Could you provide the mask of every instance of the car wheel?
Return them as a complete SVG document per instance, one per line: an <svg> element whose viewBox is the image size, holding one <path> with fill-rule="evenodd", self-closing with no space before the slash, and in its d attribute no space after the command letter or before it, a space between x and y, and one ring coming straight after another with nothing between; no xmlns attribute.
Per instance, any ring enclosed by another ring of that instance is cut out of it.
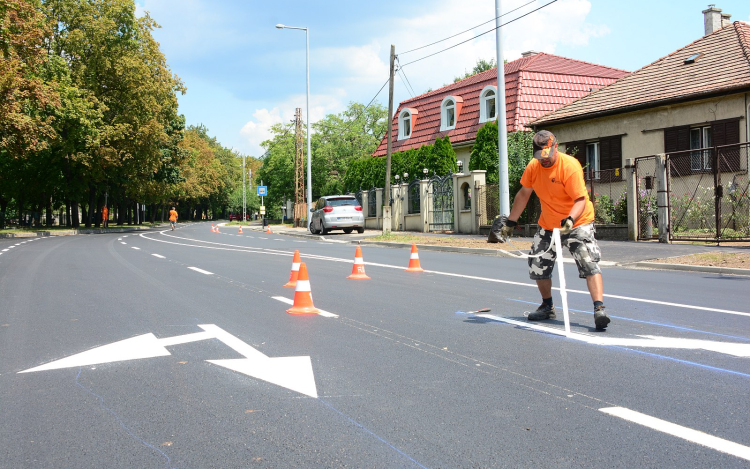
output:
<svg viewBox="0 0 750 469"><path fill-rule="evenodd" d="M329 231L324 225L322 221L321 220L319 234L321 235L325 235L329 233Z"/></svg>
<svg viewBox="0 0 750 469"><path fill-rule="evenodd" d="M344 233L348 234L352 233L353 229L354 228L346 228L342 230L344 231Z"/></svg>
<svg viewBox="0 0 750 469"><path fill-rule="evenodd" d="M357 232L361 234L364 233L365 230L364 227L359 227L358 229L357 227Z"/></svg>

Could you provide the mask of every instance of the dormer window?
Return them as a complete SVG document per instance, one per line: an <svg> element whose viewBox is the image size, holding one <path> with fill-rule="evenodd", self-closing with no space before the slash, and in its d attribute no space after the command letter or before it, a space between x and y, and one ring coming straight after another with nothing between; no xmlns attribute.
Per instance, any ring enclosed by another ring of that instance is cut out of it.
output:
<svg viewBox="0 0 750 469"><path fill-rule="evenodd" d="M496 86L486 86L480 94L480 117L479 122L482 123L494 120L497 118L497 108L496 104L497 90Z"/></svg>
<svg viewBox="0 0 750 469"><path fill-rule="evenodd" d="M448 96L441 102L441 126L440 131L447 131L455 128L463 101L460 97Z"/></svg>
<svg viewBox="0 0 750 469"><path fill-rule="evenodd" d="M410 108L406 108L399 114L398 125L398 140L408 139L411 135L413 130L418 112L416 109Z"/></svg>

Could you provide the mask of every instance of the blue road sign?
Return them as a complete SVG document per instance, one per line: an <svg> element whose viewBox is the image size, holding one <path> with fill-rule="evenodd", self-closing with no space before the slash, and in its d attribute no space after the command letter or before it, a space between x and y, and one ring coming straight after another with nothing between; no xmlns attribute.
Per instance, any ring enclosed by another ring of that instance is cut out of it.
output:
<svg viewBox="0 0 750 469"><path fill-rule="evenodd" d="M267 186L257 186L257 195L260 196L267 196Z"/></svg>

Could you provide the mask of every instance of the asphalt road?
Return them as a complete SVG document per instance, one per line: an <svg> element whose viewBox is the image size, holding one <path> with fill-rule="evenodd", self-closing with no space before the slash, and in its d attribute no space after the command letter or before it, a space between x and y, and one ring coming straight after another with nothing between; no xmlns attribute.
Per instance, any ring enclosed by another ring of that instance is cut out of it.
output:
<svg viewBox="0 0 750 469"><path fill-rule="evenodd" d="M572 335L565 337L562 316L530 329L522 313L535 309L540 299L523 260L428 251L419 254L424 273L403 272L409 261L409 250L367 246L362 250L369 280L349 280L355 248L349 244L224 229L217 235L202 223L175 230L126 235L88 235L26 240L0 239L0 468L419 468L572 467L737 468L750 466L750 308L747 301L750 278L604 267L605 302L612 321L606 332L594 331L591 301L572 264L565 266ZM295 290L281 286L288 281L294 249L299 249L308 269L313 301L326 315L287 315ZM483 307L492 309L483 316L465 313ZM555 290L555 303L561 311L561 294Z"/></svg>

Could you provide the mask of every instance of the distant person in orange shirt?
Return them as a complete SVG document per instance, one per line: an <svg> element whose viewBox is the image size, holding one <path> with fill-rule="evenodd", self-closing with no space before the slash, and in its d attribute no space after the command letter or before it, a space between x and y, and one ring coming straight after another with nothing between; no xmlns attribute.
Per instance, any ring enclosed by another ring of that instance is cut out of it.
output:
<svg viewBox="0 0 750 469"><path fill-rule="evenodd" d="M602 257L595 236L593 204L589 199L581 165L576 158L558 151L558 142L551 132L543 130L536 133L533 138L534 159L529 162L521 178L522 187L516 195L511 211L501 230L506 237L510 236L532 193L535 192L540 199L542 210L528 261L530 278L536 282L542 297L542 304L528 316L529 322L556 318L552 297L552 275L556 257L555 249L550 249L553 229L559 227L562 244L567 247L574 258L581 278L585 278L594 306L594 321L597 330L604 330L610 322L603 303L603 286L601 272L598 263Z"/></svg>
<svg viewBox="0 0 750 469"><path fill-rule="evenodd" d="M175 228L178 217L178 216L177 212L173 206L169 213L169 219L171 227L171 230L174 230Z"/></svg>
<svg viewBox="0 0 750 469"><path fill-rule="evenodd" d="M109 211L106 205L102 207L102 228L106 228L108 227L108 223Z"/></svg>

